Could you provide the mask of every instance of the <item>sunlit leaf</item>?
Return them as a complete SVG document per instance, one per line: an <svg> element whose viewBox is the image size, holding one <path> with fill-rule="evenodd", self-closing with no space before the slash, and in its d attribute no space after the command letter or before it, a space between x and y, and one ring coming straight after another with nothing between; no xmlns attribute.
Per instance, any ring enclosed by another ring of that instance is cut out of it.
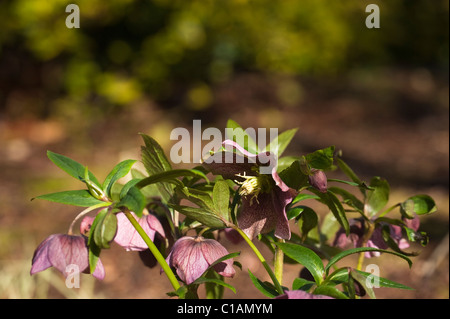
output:
<svg viewBox="0 0 450 319"><path fill-rule="evenodd" d="M91 193L87 190L71 190L69 191L65 191L53 193L42 195L35 197L37 199L41 199L59 203L64 204L77 206L84 207L88 207L101 204L110 205L111 203L104 202L93 197Z"/></svg>
<svg viewBox="0 0 450 319"><path fill-rule="evenodd" d="M324 273L325 273L323 264L321 259L315 252L308 248L300 245L289 243L277 243L276 244L287 256L306 267L312 275L316 283L319 285L323 280Z"/></svg>

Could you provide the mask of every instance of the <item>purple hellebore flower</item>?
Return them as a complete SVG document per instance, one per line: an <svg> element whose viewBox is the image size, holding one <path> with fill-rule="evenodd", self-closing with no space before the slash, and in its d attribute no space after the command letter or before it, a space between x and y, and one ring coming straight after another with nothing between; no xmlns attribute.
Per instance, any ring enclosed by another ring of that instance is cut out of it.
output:
<svg viewBox="0 0 450 319"><path fill-rule="evenodd" d="M336 235L333 245L342 249L344 249L351 244L355 248L360 247L362 242L362 238L364 234L364 221L359 219L350 219L349 221L350 231L348 237L346 234L344 229L340 228Z"/></svg>
<svg viewBox="0 0 450 319"><path fill-rule="evenodd" d="M335 298L329 296L323 295L319 295L311 294L305 291L301 290L294 290L290 291L285 291L285 294L281 295L275 297L275 299L333 299Z"/></svg>
<svg viewBox="0 0 450 319"><path fill-rule="evenodd" d="M379 226L375 228L370 238L365 246L380 249L387 249L389 246L383 238L382 231L383 224L389 227L390 236L400 249L405 249L410 247L409 242L403 237L402 228L401 226L389 224L381 222ZM354 248L361 247L365 228L364 221L359 219L353 219L349 221L350 227L350 231L349 236L346 236L344 229L340 229L336 235L334 242L334 246L344 249L350 244L352 244ZM419 227L420 221L417 215L412 219L402 219L407 227L417 231ZM365 258L379 257L381 253L376 251L374 252L365 252Z"/></svg>
<svg viewBox="0 0 450 319"><path fill-rule="evenodd" d="M308 175L309 182L312 186L318 190L323 193L327 193L327 179L326 175L323 171L316 169L311 169L311 175Z"/></svg>
<svg viewBox="0 0 450 319"><path fill-rule="evenodd" d="M128 251L142 251L148 249L147 245L131 223L125 215L125 214L121 212L116 214L117 220L117 232L114 241L118 244L123 247ZM163 227L158 219L154 216L150 214L145 214L145 210L143 215L141 218L137 217L132 211L132 214L142 228L152 241L153 241L155 237L155 233L159 233L163 237L165 238L165 233Z"/></svg>
<svg viewBox="0 0 450 319"><path fill-rule="evenodd" d="M194 238L185 236L177 240L166 260L170 266L175 268L177 273L181 280L188 284L190 284L200 277L207 269L210 265L220 258L228 254L228 251L218 241L211 239L206 239L200 236ZM231 258L217 264L213 267L218 274L227 277L232 277L235 275L235 271L233 267L233 259Z"/></svg>
<svg viewBox="0 0 450 319"><path fill-rule="evenodd" d="M362 247L363 243L363 239L365 228L364 221L361 219L351 219L349 221L350 231L348 237L345 233L344 229L342 227L337 233L333 245L342 249L344 249L350 245L351 245L355 248ZM367 242L366 246L375 248L384 249L389 248L385 242L382 237L381 228L377 227L374 231L371 237ZM365 252L365 257L369 258L372 257L378 257L380 254L380 252Z"/></svg>
<svg viewBox="0 0 450 319"><path fill-rule="evenodd" d="M297 191L287 186L281 179L276 170L276 159L274 154L269 152L263 152L256 155L250 153L235 142L226 139L223 144L241 152L243 156L236 153L227 152L221 152L215 153L202 164L215 175L219 174L227 179L231 179L241 185L239 193L242 197L242 211L238 217L238 225L246 234L252 240L258 233L265 233L275 229L275 236L284 239L290 239L291 234L285 208L292 200L297 195ZM231 161L228 156L231 153ZM261 172L267 172L263 175Z"/></svg>
<svg viewBox="0 0 450 319"><path fill-rule="evenodd" d="M68 265L77 265L81 273L82 272L89 272L88 249L86 245L86 238L79 236L60 234L53 234L46 238L37 248L34 253L32 260L31 275L44 270L52 266L56 268L66 277L68 276L66 269ZM104 267L99 259L96 268L92 275L98 279L103 279L105 275Z"/></svg>

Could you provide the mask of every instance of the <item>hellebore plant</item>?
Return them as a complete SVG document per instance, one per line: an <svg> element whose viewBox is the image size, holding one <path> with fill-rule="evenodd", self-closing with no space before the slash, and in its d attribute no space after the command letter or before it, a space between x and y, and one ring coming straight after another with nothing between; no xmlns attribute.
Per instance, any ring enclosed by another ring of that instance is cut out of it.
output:
<svg viewBox="0 0 450 319"><path fill-rule="evenodd" d="M99 258L102 250L116 244L128 251L150 252L173 287L167 295L180 298L198 298L198 288L204 287L207 298L223 298L225 287L237 294L236 288L232 285L236 272L246 267L239 262L240 251L229 253L230 247L237 248L245 244L249 246L263 266L271 282L264 281L254 275L251 269L246 269L253 284L262 297L282 299L350 299L366 295L375 299L375 288L367 282L376 280L380 287L411 289L406 286L364 271L364 259L391 254L404 260L411 266L411 258L418 252L408 252L411 243L427 244L427 235L419 230L419 217L437 211L433 199L427 195L416 195L388 207L390 187L385 179L374 176L367 184L343 161L342 153L333 146L297 156L281 156L298 130L286 130L261 150L252 139L236 122L229 120L226 127L234 129L234 135L223 141L222 148L204 158L203 163L190 169L173 169L159 143L149 136L143 134L142 159L146 173L132 168L137 160L126 160L118 163L101 183L88 168L69 158L49 151L47 155L54 164L85 185L83 189L41 195L36 198L85 208L72 220L67 234L51 235L41 243L34 253L31 270L32 275L53 266L67 277L67 267L73 265L99 279L107 275ZM299 275L288 287L283 285L284 263L298 264ZM272 266L256 246L256 241L266 244L273 256ZM354 254L360 255L356 266L342 264L345 257ZM329 178L337 169L347 176L348 180ZM306 200L318 202L324 211L318 214ZM80 221L80 235L73 235L74 225ZM119 183L120 179L132 175L125 184Z"/></svg>
<svg viewBox="0 0 450 319"><path fill-rule="evenodd" d="M180 279L189 285L199 278L208 268L221 258L229 254L225 247L222 246L218 241L211 239L206 239L201 236L194 237L188 237L184 236L177 240L173 246L166 260L170 266L175 269ZM235 273L232 259L228 259L216 264L213 267L217 272L220 275L227 277L233 277Z"/></svg>

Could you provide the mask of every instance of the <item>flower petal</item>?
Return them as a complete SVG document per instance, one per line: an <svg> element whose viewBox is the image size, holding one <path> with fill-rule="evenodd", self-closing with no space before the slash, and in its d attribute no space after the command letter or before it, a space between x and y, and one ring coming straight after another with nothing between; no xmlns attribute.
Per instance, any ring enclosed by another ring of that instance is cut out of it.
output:
<svg viewBox="0 0 450 319"><path fill-rule="evenodd" d="M31 275L44 270L52 266L52 265L48 257L48 249L49 243L54 237L59 235L57 235L53 234L48 237L42 242L39 245L36 249L33 255L32 262L32 266L30 272Z"/></svg>
<svg viewBox="0 0 450 319"><path fill-rule="evenodd" d="M118 244L123 247L128 251L142 251L148 249L148 246L125 215L121 212L116 215L117 219L117 232L114 241ZM132 214L149 237L153 242L155 235L155 231L162 235L161 236L165 237L164 229L158 219L154 216L150 214L141 216L143 218L138 218L133 212Z"/></svg>
<svg viewBox="0 0 450 319"><path fill-rule="evenodd" d="M324 295L314 295L302 290L293 290L291 291L286 291L284 295L281 295L274 298L276 299L335 299L331 297Z"/></svg>
<svg viewBox="0 0 450 319"><path fill-rule="evenodd" d="M67 266L72 265L78 266L80 272L84 271L89 266L88 255L88 249L84 238L80 236L66 235L55 236L48 244L48 252L49 260L53 267L57 268L64 276L68 275L66 271Z"/></svg>
<svg viewBox="0 0 450 319"><path fill-rule="evenodd" d="M186 284L190 284L200 277L209 266L203 255L201 248L200 243L195 241L195 239L190 237L181 237L174 245L171 253L170 260L170 264L175 268L178 275Z"/></svg>
<svg viewBox="0 0 450 319"><path fill-rule="evenodd" d="M260 193L257 198L257 201L247 197L242 197L243 208L241 213L238 217L238 225L246 234L252 240L258 233L265 233L275 229L275 236L285 239L290 239L291 234L285 208L287 204L291 202L295 192L284 192L276 186L271 193Z"/></svg>
<svg viewBox="0 0 450 319"><path fill-rule="evenodd" d="M215 240L209 239L205 239L200 243L203 255L208 264L210 265L220 258L228 254L228 252L225 247ZM215 265L214 268L216 272L223 276L228 277L232 277L235 275L235 271L233 267L233 259L230 258Z"/></svg>

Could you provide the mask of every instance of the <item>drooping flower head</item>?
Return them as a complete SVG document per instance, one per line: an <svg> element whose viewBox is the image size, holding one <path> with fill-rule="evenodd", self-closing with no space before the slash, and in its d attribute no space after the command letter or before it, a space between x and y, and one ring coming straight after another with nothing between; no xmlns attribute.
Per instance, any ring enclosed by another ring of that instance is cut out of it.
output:
<svg viewBox="0 0 450 319"><path fill-rule="evenodd" d="M216 175L222 175L224 178L233 180L240 186L239 193L242 197L242 210L238 217L238 225L247 235L252 240L258 233L265 233L275 229L275 236L284 239L290 239L291 234L285 208L298 193L286 185L281 179L276 170L277 166L277 161L275 155L270 152L263 152L256 155L249 152L233 141L229 140L225 140L222 144L226 147L231 147L233 151L239 151L242 155L235 152L217 152L202 163L211 172Z"/></svg>
<svg viewBox="0 0 450 319"><path fill-rule="evenodd" d="M117 232L113 240L118 244L123 247L128 251L143 251L149 248L147 245L131 223L125 215L125 214L121 212L116 214L117 220ZM137 220L139 224L153 242L156 233L160 234L165 239L165 233L163 227L158 219L154 215L147 213L144 209L144 215L140 218L138 217L132 212L133 217Z"/></svg>
<svg viewBox="0 0 450 319"><path fill-rule="evenodd" d="M177 240L166 260L171 267L175 268L177 273L181 280L188 284L190 284L200 277L208 268L212 264L220 258L230 253L216 240L210 239L206 239L200 236L195 237L186 237L186 236ZM219 274L226 277L232 277L235 275L235 271L233 267L233 259L228 259L213 266L214 270Z"/></svg>
<svg viewBox="0 0 450 319"><path fill-rule="evenodd" d="M86 238L81 236L68 235L62 234L53 234L45 239L37 248L34 253L32 260L32 265L30 273L32 275L53 266L57 269L66 277L69 275L67 266L76 265L80 272L89 272L88 248L86 245ZM98 260L96 268L92 275L98 279L104 279L105 273L101 260Z"/></svg>
<svg viewBox="0 0 450 319"><path fill-rule="evenodd" d="M382 227L389 227L389 234L394 243L397 244L398 248L402 250L410 247L408 240L404 237L401 226L389 224L381 221L374 230L371 236L365 246L380 249L386 249L390 247L383 238ZM363 238L366 228L364 220L360 219L349 219L350 228L350 232L348 236L346 235L344 230L340 229L337 233L334 242L334 246L344 249L350 245L351 245L355 248L363 246ZM412 219L403 219L405 225L415 231L417 231L419 227L420 221L417 215ZM376 251L369 251L364 253L366 258L379 257L381 253Z"/></svg>
<svg viewBox="0 0 450 319"><path fill-rule="evenodd" d="M335 298L329 296L312 294L302 290L293 290L289 291L285 291L285 294L275 297L275 299L333 299Z"/></svg>

